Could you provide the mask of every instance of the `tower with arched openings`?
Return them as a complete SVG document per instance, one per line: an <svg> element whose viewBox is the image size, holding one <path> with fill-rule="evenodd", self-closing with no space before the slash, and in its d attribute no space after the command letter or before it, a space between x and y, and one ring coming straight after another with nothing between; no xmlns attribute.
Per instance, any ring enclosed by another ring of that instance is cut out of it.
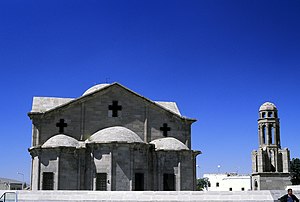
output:
<svg viewBox="0 0 300 202"><path fill-rule="evenodd" d="M259 107L258 131L259 145L259 149L252 152L252 190L268 190L285 189L286 186L291 184L289 177L290 168L289 167L290 157L290 153L288 148L281 149L280 130L280 122L278 116L278 111L276 106L273 103L267 102Z"/></svg>

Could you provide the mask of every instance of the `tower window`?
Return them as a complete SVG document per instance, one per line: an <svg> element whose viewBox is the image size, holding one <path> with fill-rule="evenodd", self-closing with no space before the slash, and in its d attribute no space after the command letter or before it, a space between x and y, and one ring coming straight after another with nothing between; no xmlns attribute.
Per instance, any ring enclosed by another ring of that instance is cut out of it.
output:
<svg viewBox="0 0 300 202"><path fill-rule="evenodd" d="M270 125L268 127L268 131L269 135L268 133L269 137L268 144L272 144L273 140L272 141L273 137L272 131L273 133L272 127L274 126Z"/></svg>
<svg viewBox="0 0 300 202"><path fill-rule="evenodd" d="M275 141L275 134L276 136L275 131L275 127L272 127L271 129L271 133L273 138L272 139L272 144L276 144Z"/></svg>
<svg viewBox="0 0 300 202"><path fill-rule="evenodd" d="M262 112L262 118L266 118L266 113L264 112Z"/></svg>
<svg viewBox="0 0 300 202"><path fill-rule="evenodd" d="M273 113L272 112L268 112L268 117L271 118L273 117Z"/></svg>
<svg viewBox="0 0 300 202"><path fill-rule="evenodd" d="M266 127L264 124L262 127L262 134L263 144L266 144L266 138L265 140L266 132Z"/></svg>

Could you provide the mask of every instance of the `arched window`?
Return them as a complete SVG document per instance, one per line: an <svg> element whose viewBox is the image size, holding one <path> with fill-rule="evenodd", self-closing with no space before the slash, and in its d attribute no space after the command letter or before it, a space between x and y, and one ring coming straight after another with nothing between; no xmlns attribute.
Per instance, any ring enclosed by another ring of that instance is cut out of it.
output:
<svg viewBox="0 0 300 202"><path fill-rule="evenodd" d="M256 167L255 168L256 172L258 172L258 158L256 154L255 159L256 163L255 164Z"/></svg>
<svg viewBox="0 0 300 202"><path fill-rule="evenodd" d="M268 117L271 118L273 117L273 113L272 112L268 112Z"/></svg>
<svg viewBox="0 0 300 202"><path fill-rule="evenodd" d="M276 135L275 131L275 127L272 127L271 129L272 133L271 131L272 135L272 144L277 144L275 141L275 135Z"/></svg>
<svg viewBox="0 0 300 202"><path fill-rule="evenodd" d="M263 142L261 143L265 144L266 144L265 138L266 139L265 137L266 133L266 127L264 124L262 127L262 138Z"/></svg>
<svg viewBox="0 0 300 202"><path fill-rule="evenodd" d="M274 150L269 150L269 154L270 168L270 172L275 172L276 171L274 163L274 157L275 155Z"/></svg>
<svg viewBox="0 0 300 202"><path fill-rule="evenodd" d="M254 190L257 190L258 188L258 184L256 179L254 182Z"/></svg>
<svg viewBox="0 0 300 202"><path fill-rule="evenodd" d="M273 125L271 124L269 125L268 126L268 135L269 137L268 144L272 144L273 140L272 141L273 137L273 132L272 134L273 130L272 129Z"/></svg>

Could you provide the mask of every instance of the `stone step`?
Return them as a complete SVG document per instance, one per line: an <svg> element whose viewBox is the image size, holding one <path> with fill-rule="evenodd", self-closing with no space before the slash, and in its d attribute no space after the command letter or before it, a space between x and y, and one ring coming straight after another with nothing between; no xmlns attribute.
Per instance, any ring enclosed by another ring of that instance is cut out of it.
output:
<svg viewBox="0 0 300 202"><path fill-rule="evenodd" d="M192 191L130 191L132 192L126 191L27 191L17 191L18 197L18 202L49 202L68 201L77 202L81 201L88 202L120 202L129 201L127 202L140 201L147 202L149 201L160 202L164 201L169 202L189 201L196 202L222 202L220 201L229 202L242 202L266 202L277 201L277 198L281 196L287 192L283 190L279 191L226 191L220 192L214 191L210 192ZM300 192L298 191L293 192L299 197ZM0 191L1 194L4 191Z"/></svg>

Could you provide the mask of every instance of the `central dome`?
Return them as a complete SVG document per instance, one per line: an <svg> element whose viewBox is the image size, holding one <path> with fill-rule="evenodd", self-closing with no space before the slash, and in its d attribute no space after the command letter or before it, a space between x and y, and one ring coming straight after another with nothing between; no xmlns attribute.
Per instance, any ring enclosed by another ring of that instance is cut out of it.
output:
<svg viewBox="0 0 300 202"><path fill-rule="evenodd" d="M277 110L277 108L273 103L269 102L266 102L260 106L259 111L270 110Z"/></svg>
<svg viewBox="0 0 300 202"><path fill-rule="evenodd" d="M117 142L136 143L144 143L140 137L137 134L130 130L124 127L118 126L114 126L116 127L111 127L100 130L93 134L87 141L88 143L92 142L97 143L104 143Z"/></svg>
<svg viewBox="0 0 300 202"><path fill-rule="evenodd" d="M96 92L96 91L101 89L111 84L103 83L105 84L100 84L93 86L84 92L82 96L84 96L91 93Z"/></svg>

